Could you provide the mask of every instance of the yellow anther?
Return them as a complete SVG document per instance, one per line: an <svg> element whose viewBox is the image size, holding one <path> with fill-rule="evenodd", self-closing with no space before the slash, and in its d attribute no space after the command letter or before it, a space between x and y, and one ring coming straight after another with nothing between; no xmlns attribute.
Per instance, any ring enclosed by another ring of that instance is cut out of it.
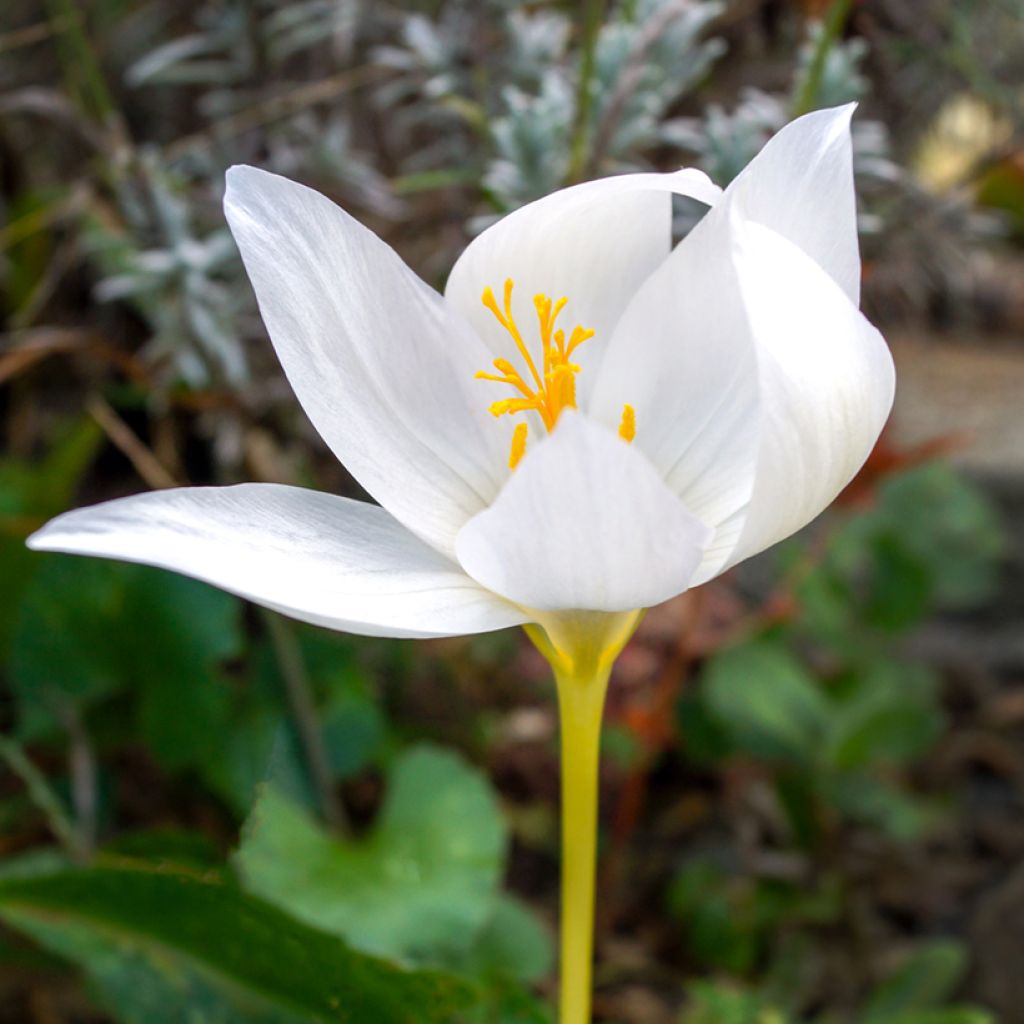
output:
<svg viewBox="0 0 1024 1024"><path fill-rule="evenodd" d="M513 434L510 453L508 463L509 469L514 470L525 454L528 430L528 426L526 422L520 422L516 427Z"/></svg>
<svg viewBox="0 0 1024 1024"><path fill-rule="evenodd" d="M626 403L623 408L622 416L618 432L619 436L628 443L632 442L636 433L636 416L634 407Z"/></svg>

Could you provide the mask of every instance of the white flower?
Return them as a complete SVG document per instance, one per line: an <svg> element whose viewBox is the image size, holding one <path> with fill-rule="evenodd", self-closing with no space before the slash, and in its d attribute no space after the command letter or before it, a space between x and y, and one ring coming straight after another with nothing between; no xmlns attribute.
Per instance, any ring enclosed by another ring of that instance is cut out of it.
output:
<svg viewBox="0 0 1024 1024"><path fill-rule="evenodd" d="M358 633L394 636L455 635L538 621L550 631L586 612L623 613L650 606L697 585L793 533L823 510L863 464L890 410L895 376L885 341L858 311L859 269L847 107L807 115L783 129L724 193L698 171L625 175L568 188L510 214L471 243L453 270L443 298L417 278L388 246L320 194L249 166L229 171L225 208L285 373L319 434L381 507L299 488L265 484L167 490L118 500L61 515L29 539L33 548L127 559L183 572L304 621ZM693 197L712 208L674 250L670 238L672 193Z"/></svg>

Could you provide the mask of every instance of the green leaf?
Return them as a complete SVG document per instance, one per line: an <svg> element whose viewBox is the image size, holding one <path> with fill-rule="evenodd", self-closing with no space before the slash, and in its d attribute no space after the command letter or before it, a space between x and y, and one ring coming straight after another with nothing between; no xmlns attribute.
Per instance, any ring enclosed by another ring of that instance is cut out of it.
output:
<svg viewBox="0 0 1024 1024"><path fill-rule="evenodd" d="M553 965L554 953L551 934L528 907L510 896L500 895L494 902L491 916L464 959L458 964L461 971L474 977L487 978L513 978L526 983L536 982L548 975Z"/></svg>
<svg viewBox="0 0 1024 1024"><path fill-rule="evenodd" d="M24 538L31 530L68 507L81 478L92 461L103 435L97 424L90 419L83 419L65 427L42 461L11 459L0 460L0 563L3 567L4 594L0 606L0 663L6 663L9 657L22 596L41 561L40 556L25 547Z"/></svg>
<svg viewBox="0 0 1024 1024"><path fill-rule="evenodd" d="M55 713L63 700L85 707L124 691L137 693L137 732L165 767L173 770L197 766L217 748L229 729L231 692L219 669L223 661L241 652L240 605L236 598L194 580L146 567L57 555L45 557L26 592L16 630L10 668L12 682L19 699L19 724L22 735L37 736L53 730Z"/></svg>
<svg viewBox="0 0 1024 1024"><path fill-rule="evenodd" d="M926 617L934 603L933 577L926 562L904 543L904 538L887 532L882 532L874 538L871 568L863 614L868 623L886 632L900 632L909 628Z"/></svg>
<svg viewBox="0 0 1024 1024"><path fill-rule="evenodd" d="M118 644L112 642L113 629L124 607L124 567L90 559L56 556L41 556L41 562L25 593L14 635L9 668L12 686L18 700L19 733L32 740L58 728L57 710L63 700L86 706L114 692L119 686L121 652Z"/></svg>
<svg viewBox="0 0 1024 1024"><path fill-rule="evenodd" d="M140 685L139 725L143 740L164 766L172 770L199 765L230 729L230 691L219 671L224 661L242 652L239 601L221 591L176 574L145 569L130 581L126 613L117 625L121 644L130 673Z"/></svg>
<svg viewBox="0 0 1024 1024"><path fill-rule="evenodd" d="M451 753L423 746L405 752L394 766L385 803L369 835L353 842L326 835L303 808L268 785L245 828L235 863L247 888L305 921L346 938L364 951L399 957L413 962L450 963L465 956L488 920L504 861L505 831L496 801L484 777Z"/></svg>
<svg viewBox="0 0 1024 1024"><path fill-rule="evenodd" d="M673 881L669 895L671 909L685 929L689 949L701 964L733 974L746 974L753 967L759 952L761 922L756 920L751 894L753 885L746 879L738 885L715 864L702 860L697 860L682 867Z"/></svg>
<svg viewBox="0 0 1024 1024"><path fill-rule="evenodd" d="M901 1020L908 1012L936 1008L952 994L962 979L966 969L966 956L961 946L951 941L936 941L916 951L887 979L875 990L865 1006L865 1024L891 1024L894 1018Z"/></svg>
<svg viewBox="0 0 1024 1024"><path fill-rule="evenodd" d="M921 564L926 566L931 578L931 588L939 605L945 607L969 606L985 599L992 592L1006 544L1006 534L992 504L982 490L944 462L935 462L914 469L886 482L871 518Z"/></svg>
<svg viewBox="0 0 1024 1024"><path fill-rule="evenodd" d="M129 858L161 865L169 864L196 869L214 869L222 863L223 857L215 842L203 833L175 827L161 827L157 826L126 833L103 845L103 855Z"/></svg>
<svg viewBox="0 0 1024 1024"><path fill-rule="evenodd" d="M937 703L933 676L926 666L893 662L877 662L855 677L851 691L844 699L835 702L826 757L833 766L844 771L906 763L924 754L938 738L944 726L944 717Z"/></svg>
<svg viewBox="0 0 1024 1024"><path fill-rule="evenodd" d="M223 883L197 874L121 864L0 882L0 919L83 968L102 1003L124 1024L171 1024L185 1020L214 1024L307 1024L322 1022L405 1024L450 1021L454 1011L469 1000L463 985L437 973L403 971L387 963L355 952L343 941L296 922L278 910Z"/></svg>
<svg viewBox="0 0 1024 1024"><path fill-rule="evenodd" d="M710 712L740 752L763 758L807 762L814 759L828 724L828 703L815 682L787 652L765 640L725 651L712 659L705 673L703 692Z"/></svg>
<svg viewBox="0 0 1024 1024"><path fill-rule="evenodd" d="M903 791L885 780L874 778L862 773L838 773L829 775L822 780L822 794L824 799L834 804L843 815L882 830L899 841L912 841L934 829L942 820L943 810L940 805Z"/></svg>
<svg viewBox="0 0 1024 1024"><path fill-rule="evenodd" d="M875 1024L905 1024L996 1024L995 1017L987 1011L971 1006L950 1006L948 1007L909 1011L880 1019Z"/></svg>
<svg viewBox="0 0 1024 1024"><path fill-rule="evenodd" d="M248 815L260 785L269 782L288 796L311 809L317 807L317 797L309 778L307 760L291 717L285 713L286 689L272 644L265 641L254 646L248 659L244 697L232 710L230 728L203 765L203 778L238 814ZM318 706L319 721L334 779L346 779L363 770L380 755L386 739L388 725L374 698L369 680L353 654L351 643L340 635L310 628L295 629L305 671Z"/></svg>
<svg viewBox="0 0 1024 1024"><path fill-rule="evenodd" d="M682 1024L788 1024L790 1018L785 1013L769 1004L760 993L721 983L702 981L691 984L687 993L688 999L687 1006L681 1018Z"/></svg>

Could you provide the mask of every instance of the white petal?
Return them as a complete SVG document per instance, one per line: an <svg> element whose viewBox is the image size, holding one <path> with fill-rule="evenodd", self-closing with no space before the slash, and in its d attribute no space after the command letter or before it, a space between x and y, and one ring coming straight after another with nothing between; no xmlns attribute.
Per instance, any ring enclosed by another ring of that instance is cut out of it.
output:
<svg viewBox="0 0 1024 1024"><path fill-rule="evenodd" d="M445 558L411 534L380 507L310 490L271 484L244 484L225 488L188 488L147 493L69 512L54 519L28 540L33 549L108 557L157 566L200 579L292 617L329 628L370 635L403 637L453 635L489 631L525 621L522 612L483 589Z"/></svg>
<svg viewBox="0 0 1024 1024"><path fill-rule="evenodd" d="M492 506L466 524L457 539L457 555L465 570L482 585L526 607L544 611L579 609L598 611L625 611L652 605L686 590L710 533L665 486L644 455L604 428L572 410L563 413L554 432L524 458Z"/></svg>
<svg viewBox="0 0 1024 1024"><path fill-rule="evenodd" d="M759 368L760 315L745 308L749 289L741 287L740 277L775 280L775 268L738 257L743 248L736 236L748 220L769 225L822 267L806 288L816 288L821 279L828 281L830 297L838 290L827 275L851 297L842 307L845 317L856 301L860 279L849 136L851 106L804 116L780 131L727 190L723 198L639 289L616 328L591 399L591 413L603 423L615 425L625 402L636 408L637 443L694 515L716 529L693 582L700 583L721 571L739 541L754 491L761 441L762 374ZM776 319L787 316L781 290L775 308Z"/></svg>
<svg viewBox="0 0 1024 1024"><path fill-rule="evenodd" d="M759 448L753 493L740 539L728 562L733 565L794 533L821 512L850 481L870 453L891 410L895 384L893 361L883 338L830 277L798 247L761 225L746 223L739 232L737 258L741 290L757 346L760 405L759 418Z"/></svg>
<svg viewBox="0 0 1024 1024"><path fill-rule="evenodd" d="M859 303L861 269L858 246L850 126L855 103L807 114L784 126L768 143L726 190L726 201L745 218L762 223L797 245L832 277L855 305Z"/></svg>
<svg viewBox="0 0 1024 1024"><path fill-rule="evenodd" d="M508 431L496 425L485 409L494 395L472 377L489 357L469 326L405 266L393 250L319 193L279 177L245 166L229 170L225 210L259 300L262 315L286 373L304 409L328 445L368 491L402 523L439 549L450 552L459 526L491 501L504 479Z"/></svg>
<svg viewBox="0 0 1024 1024"><path fill-rule="evenodd" d="M733 549L753 487L758 438L758 390L756 353L734 264L730 221L718 206L709 213L642 286L620 320L605 357L591 401L591 415L614 430L621 417L624 404L634 407L636 418L635 445L641 449L692 514L717 531L707 547L696 581L711 577Z"/></svg>
<svg viewBox="0 0 1024 1024"><path fill-rule="evenodd" d="M538 293L569 300L558 322L568 330L577 324L595 330L597 335L577 350L575 357L582 369L577 381L582 405L618 317L639 285L667 256L671 247L671 196L674 192L712 205L722 193L702 172L690 169L667 174L631 174L608 178L561 189L508 215L473 240L454 266L444 294L472 324L496 356L509 357L514 350L508 335L481 302L481 295L488 286L500 297L505 279L514 280L513 313L528 344L536 354L539 346L533 296Z"/></svg>

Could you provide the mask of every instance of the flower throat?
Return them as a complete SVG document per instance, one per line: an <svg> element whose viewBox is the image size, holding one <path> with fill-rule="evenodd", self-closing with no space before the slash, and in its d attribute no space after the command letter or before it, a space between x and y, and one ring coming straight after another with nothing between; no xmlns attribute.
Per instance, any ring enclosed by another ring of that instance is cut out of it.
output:
<svg viewBox="0 0 1024 1024"><path fill-rule="evenodd" d="M576 349L594 336L595 330L576 325L567 338L564 329L556 327L556 321L569 300L565 297L556 300L539 292L532 300L537 313L542 347L542 362L539 369L513 316L511 305L514 282L507 278L504 284L503 303L500 307L492 289L486 287L480 300L512 338L527 370L525 376L508 359L498 358L492 362L497 373L481 371L475 375L477 379L493 381L511 386L518 395L491 403L489 410L495 417L533 411L537 413L548 433L553 430L563 409L576 407L576 376L582 368L571 360ZM519 422L514 430L508 464L514 470L525 454L528 432L527 422ZM635 435L635 411L628 403L624 407L618 433L628 444Z"/></svg>

